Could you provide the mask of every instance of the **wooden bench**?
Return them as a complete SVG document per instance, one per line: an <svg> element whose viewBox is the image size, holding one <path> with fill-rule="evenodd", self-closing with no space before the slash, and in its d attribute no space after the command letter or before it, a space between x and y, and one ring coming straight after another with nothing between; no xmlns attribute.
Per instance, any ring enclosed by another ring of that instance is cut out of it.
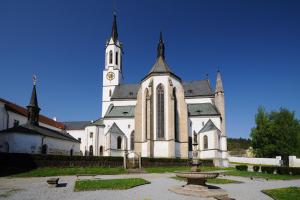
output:
<svg viewBox="0 0 300 200"><path fill-rule="evenodd" d="M47 180L47 182L50 188L51 187L57 187L59 179L60 178L51 178Z"/></svg>

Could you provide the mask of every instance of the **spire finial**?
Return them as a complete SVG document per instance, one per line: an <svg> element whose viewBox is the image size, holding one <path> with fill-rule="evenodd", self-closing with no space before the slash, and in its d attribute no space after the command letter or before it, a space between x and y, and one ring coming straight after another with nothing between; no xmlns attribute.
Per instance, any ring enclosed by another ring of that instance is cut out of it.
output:
<svg viewBox="0 0 300 200"><path fill-rule="evenodd" d="M32 78L33 80L33 84L35 87L37 80L37 76L35 75L34 74Z"/></svg>
<svg viewBox="0 0 300 200"><path fill-rule="evenodd" d="M160 32L160 36L158 45L157 50L157 58L162 57L164 60L165 58L165 49L163 39L162 32Z"/></svg>
<svg viewBox="0 0 300 200"><path fill-rule="evenodd" d="M33 87L31 96L29 104L27 107L28 117L28 123L34 125L38 125L38 121L40 108L38 107L38 103L36 89L36 81L37 79L35 75L33 75Z"/></svg>
<svg viewBox="0 0 300 200"><path fill-rule="evenodd" d="M215 91L216 93L220 92L224 92L222 81L221 76L221 74L219 70L217 72L216 87Z"/></svg>
<svg viewBox="0 0 300 200"><path fill-rule="evenodd" d="M113 22L112 29L111 38L112 38L114 42L116 42L118 38L117 26L116 17L116 13L114 10L113 15Z"/></svg>

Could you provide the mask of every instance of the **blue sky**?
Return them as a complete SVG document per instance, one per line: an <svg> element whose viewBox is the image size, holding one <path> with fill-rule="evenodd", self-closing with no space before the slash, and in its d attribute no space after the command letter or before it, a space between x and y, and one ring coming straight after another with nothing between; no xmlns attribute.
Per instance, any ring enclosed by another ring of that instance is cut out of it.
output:
<svg viewBox="0 0 300 200"><path fill-rule="evenodd" d="M296 112L296 116L300 119L300 84L299 80L300 68L300 1L229 0L177 1L171 0L167 1L153 0L149 1L130 0L126 1L116 0L117 17L119 37L124 46L123 64L125 83L138 83L154 64L159 31L163 31L166 49L166 59L172 70L184 80L193 80L204 79L207 72L214 87L217 69L221 70L225 92L228 137L248 137L251 129L254 125L254 116L259 105L263 105L269 110L285 107ZM111 32L113 1L83 0L0 0L0 97L24 106L28 104L32 86L32 74L38 75L38 98L42 113L50 117L56 116L60 121L81 120L91 120L99 118L101 111L101 100L102 70L104 66L104 46Z"/></svg>

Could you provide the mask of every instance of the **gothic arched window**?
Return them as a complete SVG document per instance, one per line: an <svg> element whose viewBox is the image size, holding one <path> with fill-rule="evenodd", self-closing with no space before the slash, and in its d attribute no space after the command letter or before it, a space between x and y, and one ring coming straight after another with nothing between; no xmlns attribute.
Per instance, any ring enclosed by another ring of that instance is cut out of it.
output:
<svg viewBox="0 0 300 200"><path fill-rule="evenodd" d="M145 141L147 138L148 124L148 120L147 122L148 118L148 105L149 107L148 102L148 94L149 96L148 91L148 90L146 87L145 92L145 135L144 133L145 137Z"/></svg>
<svg viewBox="0 0 300 200"><path fill-rule="evenodd" d="M134 148L134 131L132 131L130 138L130 150L132 150L133 152Z"/></svg>
<svg viewBox="0 0 300 200"><path fill-rule="evenodd" d="M109 64L112 64L113 55L112 50L110 50L109 55Z"/></svg>
<svg viewBox="0 0 300 200"><path fill-rule="evenodd" d="M121 149L122 147L122 140L121 136L118 136L117 139L117 149Z"/></svg>
<svg viewBox="0 0 300 200"><path fill-rule="evenodd" d="M164 88L162 84L159 84L157 88L157 121L157 138L160 139L164 139Z"/></svg>
<svg viewBox="0 0 300 200"><path fill-rule="evenodd" d="M118 52L116 52L115 57L115 64L118 65Z"/></svg>
<svg viewBox="0 0 300 200"><path fill-rule="evenodd" d="M100 151L100 156L103 156L103 146L100 146L99 153Z"/></svg>
<svg viewBox="0 0 300 200"><path fill-rule="evenodd" d="M112 93L111 89L110 91L109 89L109 97L111 97Z"/></svg>
<svg viewBox="0 0 300 200"><path fill-rule="evenodd" d="M194 132L194 144L197 144L198 143L197 134L198 133Z"/></svg>
<svg viewBox="0 0 300 200"><path fill-rule="evenodd" d="M90 145L89 150L89 156L93 156L93 145Z"/></svg>
<svg viewBox="0 0 300 200"><path fill-rule="evenodd" d="M208 149L208 137L205 135L203 138L203 143L204 149Z"/></svg>
<svg viewBox="0 0 300 200"><path fill-rule="evenodd" d="M174 106L174 123L175 137L175 141L179 141L179 126L178 117L177 102L176 92L176 88L174 86L173 90Z"/></svg>

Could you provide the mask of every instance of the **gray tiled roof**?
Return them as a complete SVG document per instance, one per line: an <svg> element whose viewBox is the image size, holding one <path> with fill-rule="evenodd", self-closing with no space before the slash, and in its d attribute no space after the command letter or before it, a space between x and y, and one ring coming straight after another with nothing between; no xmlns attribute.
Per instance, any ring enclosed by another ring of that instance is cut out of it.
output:
<svg viewBox="0 0 300 200"><path fill-rule="evenodd" d="M118 134L125 135L123 131L115 124L117 123L113 123L113 124L110 128L107 133L113 133Z"/></svg>
<svg viewBox="0 0 300 200"><path fill-rule="evenodd" d="M209 103L200 103L196 104L188 104L188 115L191 116L209 116L220 115L220 114L217 109L213 104Z"/></svg>
<svg viewBox="0 0 300 200"><path fill-rule="evenodd" d="M155 63L148 74L155 73L164 73L166 72L171 73L171 71L168 65L162 57L158 57Z"/></svg>
<svg viewBox="0 0 300 200"><path fill-rule="evenodd" d="M69 122L63 122L64 126L65 124L66 130L81 130L86 129L84 128L92 122L90 121L71 121Z"/></svg>
<svg viewBox="0 0 300 200"><path fill-rule="evenodd" d="M66 132L62 131L57 131L44 127L36 125L32 125L32 124L27 123L16 127L10 128L6 130L1 131L0 133L17 133L32 134L36 134L45 136L50 137L61 139L75 142L80 143L80 142Z"/></svg>
<svg viewBox="0 0 300 200"><path fill-rule="evenodd" d="M105 118L110 118L127 117L134 117L135 111L135 106L115 106L111 105L108 109L105 115Z"/></svg>
<svg viewBox="0 0 300 200"><path fill-rule="evenodd" d="M183 85L185 92L185 97L203 96L210 96L214 94L211 89L210 84L208 80L194 80L196 81L184 82Z"/></svg>
<svg viewBox="0 0 300 200"><path fill-rule="evenodd" d="M103 119L101 118L99 119L98 119L90 123L89 126L105 126L104 123Z"/></svg>
<svg viewBox="0 0 300 200"><path fill-rule="evenodd" d="M183 82L183 85L185 93L185 97L189 97L206 96L210 96L214 95L213 91L212 91L208 80L195 80L197 81ZM140 87L140 84L123 84L116 86L111 98L112 100L123 99L135 99L137 98L137 94Z"/></svg>
<svg viewBox="0 0 300 200"><path fill-rule="evenodd" d="M117 86L116 86L112 95L111 99L135 99L137 98L137 94L140 86L140 84L122 84Z"/></svg>
<svg viewBox="0 0 300 200"><path fill-rule="evenodd" d="M206 131L216 130L220 131L211 120L210 118L208 121L204 126L199 132L199 133L208 132Z"/></svg>

